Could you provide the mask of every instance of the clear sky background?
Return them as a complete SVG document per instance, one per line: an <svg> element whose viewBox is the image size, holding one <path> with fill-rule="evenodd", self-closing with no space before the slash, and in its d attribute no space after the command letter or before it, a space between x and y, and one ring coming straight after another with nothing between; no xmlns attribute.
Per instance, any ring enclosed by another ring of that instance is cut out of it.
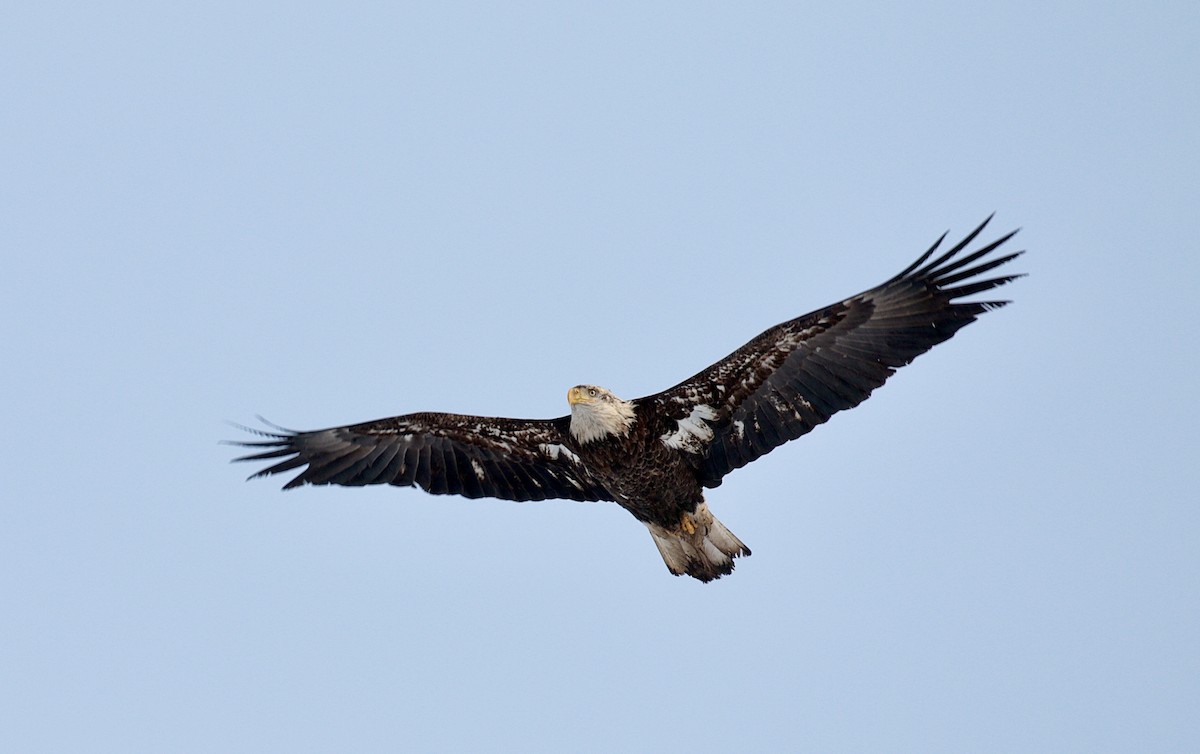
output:
<svg viewBox="0 0 1200 754"><path fill-rule="evenodd" d="M0 26L0 238L3 256L3 503L0 509L0 749L30 751L1184 751L1200 750L1200 438L1197 428L1200 163L1200 7L1195 3L244 3L15 3ZM592 381L630 398L663 389L720 358L766 327L872 286L900 270L945 229L960 237L993 210L989 239L1018 225L1023 279L1002 291L1014 300L901 372L865 404L738 472L708 496L715 513L755 551L730 577L709 585L669 575L644 528L614 504L477 502L393 488L279 490L284 478L243 482L254 467L229 465L234 421L317 428L427 409L540 418L565 414L567 387Z"/></svg>

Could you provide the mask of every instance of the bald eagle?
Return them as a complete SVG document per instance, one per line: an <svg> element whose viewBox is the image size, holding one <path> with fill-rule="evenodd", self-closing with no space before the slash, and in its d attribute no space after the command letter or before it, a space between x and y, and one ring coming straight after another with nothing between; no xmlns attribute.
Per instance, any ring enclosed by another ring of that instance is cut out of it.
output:
<svg viewBox="0 0 1200 754"><path fill-rule="evenodd" d="M707 582L733 572L734 558L750 555L750 549L709 511L703 489L718 487L726 475L828 420L835 412L857 406L896 371L983 314L1009 302L996 300L963 302L958 299L989 291L1021 276L979 277L1021 255L1022 251L989 258L1016 230L971 253L961 254L990 221L990 217L959 243L930 262L946 233L904 271L872 289L768 329L725 358L668 390L628 401L599 386L582 384L567 391L570 415L537 421L437 413L418 413L313 431L247 429L264 440L232 443L254 449L234 461L272 461L252 478L303 468L283 489L309 484L418 486L430 493L524 501L556 498L616 502L646 526L670 572Z"/></svg>

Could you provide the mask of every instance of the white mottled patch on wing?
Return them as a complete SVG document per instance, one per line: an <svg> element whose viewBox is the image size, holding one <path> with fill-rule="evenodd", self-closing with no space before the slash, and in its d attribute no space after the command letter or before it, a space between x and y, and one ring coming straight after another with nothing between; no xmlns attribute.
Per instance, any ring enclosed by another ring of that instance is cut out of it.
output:
<svg viewBox="0 0 1200 754"><path fill-rule="evenodd" d="M701 451L703 444L712 440L714 435L713 431L707 420L716 419L717 412L711 407L706 404L701 404L694 407L687 417L677 421L678 430L666 433L660 438L664 445L673 449L696 453Z"/></svg>
<svg viewBox="0 0 1200 754"><path fill-rule="evenodd" d="M779 416L789 416L793 419L799 421L803 420L804 416L795 404L799 404L810 410L812 409L811 404L801 396L797 396L791 401L786 400L782 397L774 393L769 393L765 398L775 410Z"/></svg>
<svg viewBox="0 0 1200 754"><path fill-rule="evenodd" d="M745 432L745 425L743 421L739 420L735 420L732 424L735 432L739 440L743 440Z"/></svg>
<svg viewBox="0 0 1200 754"><path fill-rule="evenodd" d="M557 444L542 443L538 445L539 450L545 455L552 460L558 460L560 456L564 456L570 461L576 464L582 464L581 459L569 449L563 445Z"/></svg>
<svg viewBox="0 0 1200 754"><path fill-rule="evenodd" d="M471 459L470 462L476 476L479 481L484 481L486 477L485 469L479 461L475 459Z"/></svg>

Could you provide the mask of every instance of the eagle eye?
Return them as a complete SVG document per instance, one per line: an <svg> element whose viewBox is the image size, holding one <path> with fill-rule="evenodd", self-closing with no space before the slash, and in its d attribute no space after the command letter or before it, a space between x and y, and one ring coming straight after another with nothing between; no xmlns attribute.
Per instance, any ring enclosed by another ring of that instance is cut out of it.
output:
<svg viewBox="0 0 1200 754"><path fill-rule="evenodd" d="M588 393L590 397L596 397L598 393L596 389L594 388L588 388Z"/></svg>

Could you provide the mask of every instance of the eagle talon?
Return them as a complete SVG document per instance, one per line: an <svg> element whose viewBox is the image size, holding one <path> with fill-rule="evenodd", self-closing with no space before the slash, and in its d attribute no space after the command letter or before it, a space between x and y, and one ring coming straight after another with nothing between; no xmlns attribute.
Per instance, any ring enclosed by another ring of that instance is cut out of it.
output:
<svg viewBox="0 0 1200 754"><path fill-rule="evenodd" d="M685 512L681 514L681 529L690 536L694 535L696 532L696 528L693 517L690 513Z"/></svg>

